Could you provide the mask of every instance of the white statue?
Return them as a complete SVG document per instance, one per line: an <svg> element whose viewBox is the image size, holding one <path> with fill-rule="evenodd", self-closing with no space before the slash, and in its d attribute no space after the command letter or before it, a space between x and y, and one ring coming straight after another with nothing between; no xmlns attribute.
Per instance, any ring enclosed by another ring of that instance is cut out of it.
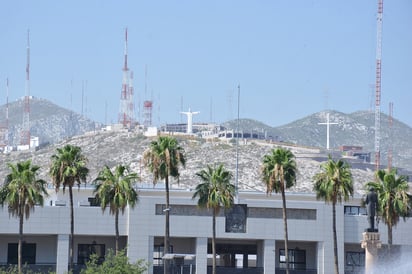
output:
<svg viewBox="0 0 412 274"><path fill-rule="evenodd" d="M201 113L199 112L192 112L189 107L189 111L187 112L181 112L179 113L187 115L187 129L186 133L190 134L194 132L192 132L193 120L193 115Z"/></svg>

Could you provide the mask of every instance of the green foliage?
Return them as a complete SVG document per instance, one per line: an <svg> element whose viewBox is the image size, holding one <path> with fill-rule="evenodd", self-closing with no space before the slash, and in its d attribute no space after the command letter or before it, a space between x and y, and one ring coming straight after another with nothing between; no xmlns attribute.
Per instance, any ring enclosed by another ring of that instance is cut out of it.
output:
<svg viewBox="0 0 412 274"><path fill-rule="evenodd" d="M0 268L0 274L18 274L18 266L16 265L12 265L14 266L9 266L4 268ZM22 268L22 273L27 274L42 274L42 272L36 272L32 270L31 271L29 267L26 263ZM56 272L49 272L49 274L53 274Z"/></svg>
<svg viewBox="0 0 412 274"><path fill-rule="evenodd" d="M284 192L284 190L293 186L296 180L297 168L294 154L290 150L283 148L271 149L271 154L265 155L263 159L262 171L262 179L266 185L267 193L275 192L277 193Z"/></svg>
<svg viewBox="0 0 412 274"><path fill-rule="evenodd" d="M95 254L92 255L89 262L86 263L86 268L81 271L81 274L98 274L102 273L119 274L141 274L148 270L147 264L143 260L139 260L135 263L130 263L128 258L123 250L119 252L116 256L113 250L109 250L108 254L106 256L105 260L102 264L98 264L98 256Z"/></svg>
<svg viewBox="0 0 412 274"><path fill-rule="evenodd" d="M130 173L128 167L121 165L117 165L113 173L108 166L104 166L102 170L99 172L98 176L94 181L96 198L100 201L103 212L109 204L110 208L110 213L114 215L119 209L123 213L127 205L134 207L138 199L138 195L133 186L133 185L139 178L136 173Z"/></svg>
<svg viewBox="0 0 412 274"><path fill-rule="evenodd" d="M179 170L179 165L185 166L186 160L184 154L184 150L178 143L177 139L167 136L160 136L157 141L152 141L149 149L145 151L143 160L145 164L153 175L153 183L155 183L160 179L165 179L168 183L168 177L171 176L178 179L180 175Z"/></svg>
<svg viewBox="0 0 412 274"><path fill-rule="evenodd" d="M199 197L198 206L204 208L210 208L214 209L214 212L218 213L220 207L228 208L232 206L234 200L235 192L235 186L229 182L232 178L232 174L221 164L216 167L212 167L208 164L207 168L200 171L195 174L200 178L202 182L197 186L194 194L192 198Z"/></svg>
<svg viewBox="0 0 412 274"><path fill-rule="evenodd" d="M329 160L321 165L322 171L318 173L313 177L314 183L314 190L317 196L317 199L321 199L327 202L332 202L333 205L335 205L342 202L342 200L347 201L351 195L353 197L353 178L351 172L350 167L348 163L341 160L334 160L329 156Z"/></svg>

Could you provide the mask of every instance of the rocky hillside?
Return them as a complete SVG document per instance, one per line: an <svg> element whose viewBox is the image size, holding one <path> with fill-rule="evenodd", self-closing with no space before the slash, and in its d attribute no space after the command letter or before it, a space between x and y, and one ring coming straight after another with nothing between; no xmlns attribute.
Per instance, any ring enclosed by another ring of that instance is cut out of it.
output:
<svg viewBox="0 0 412 274"><path fill-rule="evenodd" d="M24 159L31 159L37 165L41 166L41 177L50 182L48 173L51 155L55 153L56 148L68 143L80 146L89 160L90 175L89 180L93 180L104 165L111 167L119 163L129 165L133 171L139 173L142 179L142 184L152 186L152 176L142 164L141 160L144 150L148 148L151 140L137 133L107 131L97 131L80 136L77 136L55 145L51 145L34 152L13 152L6 155L1 153L0 158L2 163L20 161ZM198 179L194 174L208 165L222 163L234 174L236 169L236 147L229 142L221 141L206 142L202 139L193 138L177 137L181 146L185 149L187 164L185 168L181 169L181 175L180 182L172 181L172 187L188 189L196 186ZM273 144L262 141L250 141L239 145L239 188L243 190L250 190L265 191L265 187L261 180L260 175L261 162L264 155L279 144ZM315 148L309 148L293 146L288 146L296 156L299 173L296 186L290 191L297 192L312 192L312 176L319 171L319 167L322 161L326 160L327 156ZM369 165L358 165L353 170L356 193L363 194L363 183L373 179L373 173ZM9 171L4 163L0 168L0 179Z"/></svg>
<svg viewBox="0 0 412 274"><path fill-rule="evenodd" d="M374 162L374 141L375 137L374 124L374 113L363 111L347 114L335 111L329 111L330 115L330 122L335 124L330 126L330 148L333 150L338 150L340 146L349 145L362 146L365 152L371 152L372 162ZM243 128L266 131L270 136L274 136L278 140L298 145L322 148L326 148L326 126L318 123L326 123L326 112L319 112L279 127L273 128L256 121L247 119L241 121L241 128ZM393 118L392 130L390 130L389 123L389 117L382 113L381 116L381 139L380 143L381 153L381 164L386 165L390 146L392 146L393 150L392 157L394 166L407 169L412 170L412 128L405 124ZM236 121L231 121L225 124L227 127L236 128Z"/></svg>
<svg viewBox="0 0 412 274"><path fill-rule="evenodd" d="M30 129L31 135L39 137L40 144L51 143L55 143L72 136L83 134L86 132L100 128L99 124L88 119L81 115L69 110L60 107L47 100L35 98L31 98L30 103ZM9 122L9 144L18 145L22 126L24 107L24 100L21 99L8 104ZM0 106L0 125L5 126L6 124L6 105Z"/></svg>

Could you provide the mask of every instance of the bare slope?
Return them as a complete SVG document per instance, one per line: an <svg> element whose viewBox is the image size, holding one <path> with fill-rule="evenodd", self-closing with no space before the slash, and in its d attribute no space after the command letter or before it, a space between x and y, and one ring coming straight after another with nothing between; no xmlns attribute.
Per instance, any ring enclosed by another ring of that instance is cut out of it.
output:
<svg viewBox="0 0 412 274"><path fill-rule="evenodd" d="M4 178L8 171L5 163L19 161L31 158L34 163L41 166L41 177L50 182L48 174L51 155L55 153L56 148L68 143L80 146L89 160L90 175L88 180L92 181L96 176L99 170L105 165L112 167L118 163L127 164L142 177L142 182L151 186L152 176L142 164L141 160L144 150L148 148L151 140L136 133L124 132L109 132L97 131L69 139L55 145L51 145L35 152L13 152L8 155L1 154L0 159L3 164L0 167L0 178ZM236 166L236 146L222 141L212 142L206 142L200 139L177 137L186 154L187 162L186 168L181 169L180 182L172 181L172 187L188 189L195 187L198 182L195 173L210 164L222 163L235 174ZM260 178L260 169L263 156L277 145L264 142L250 141L246 143L242 142L239 146L239 189L244 190L250 190L265 191L265 187ZM319 171L321 160L326 159L326 155L319 153L319 149L291 146L290 148L296 156L299 172L296 186L290 191L297 192L312 192L312 176ZM373 179L373 171L366 169L353 169L357 193L363 193L363 183ZM316 157L319 161L310 158Z"/></svg>

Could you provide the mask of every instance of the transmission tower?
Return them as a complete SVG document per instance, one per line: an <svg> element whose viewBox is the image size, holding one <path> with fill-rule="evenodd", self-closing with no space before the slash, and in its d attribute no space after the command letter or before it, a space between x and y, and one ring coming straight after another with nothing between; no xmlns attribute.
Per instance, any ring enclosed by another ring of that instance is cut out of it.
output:
<svg viewBox="0 0 412 274"><path fill-rule="evenodd" d="M381 66L382 44L382 30L383 8L383 0L378 0L377 23L377 36L376 59L376 71L375 94L375 168L377 171L380 167L380 114L381 92Z"/></svg>
<svg viewBox="0 0 412 274"><path fill-rule="evenodd" d="M24 102L23 121L20 141L20 145L26 145L30 146L30 46L29 35L29 31L28 29L27 36L27 53L26 74L26 82L25 91Z"/></svg>
<svg viewBox="0 0 412 274"><path fill-rule="evenodd" d="M129 129L134 121L134 115L133 92L133 88L131 85L129 74L129 70L127 62L127 44L128 40L127 29L126 27L125 34L125 40L124 59L123 74L121 94L120 104L119 117L118 122Z"/></svg>

